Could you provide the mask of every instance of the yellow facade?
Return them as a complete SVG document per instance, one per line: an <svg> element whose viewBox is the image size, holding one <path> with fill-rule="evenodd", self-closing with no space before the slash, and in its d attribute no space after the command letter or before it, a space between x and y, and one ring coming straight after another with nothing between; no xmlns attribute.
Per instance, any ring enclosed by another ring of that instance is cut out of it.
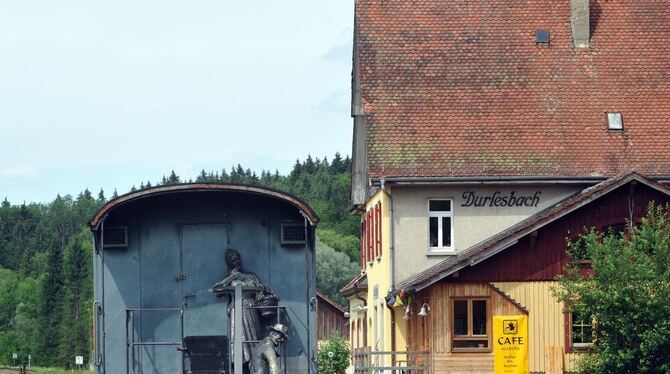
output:
<svg viewBox="0 0 670 374"><path fill-rule="evenodd" d="M398 351L406 349L406 324L402 318L403 310L399 307L394 308L395 312L395 318L392 317L392 312L385 304L385 298L392 285L391 262L392 261L390 236L390 201L385 192L380 190L371 197L366 205L366 212L381 202L381 244L382 254L365 264L368 288L366 298L367 309L365 311L366 318L367 344L373 351ZM359 318L363 313L360 308L355 306L361 303L354 297L350 297L352 309L352 318ZM379 358L378 363L390 364L391 357L386 355ZM391 329L395 329L395 346L392 345L393 334ZM403 356L397 356L396 360L402 360ZM395 325L392 320L396 321Z"/></svg>
<svg viewBox="0 0 670 374"><path fill-rule="evenodd" d="M368 336L367 340L368 344L373 350L382 351L390 351L391 333L390 312L386 306L384 298L391 286L390 226L389 221L390 213L388 197L382 191L378 191L366 204L366 211L373 209L378 202L381 202L382 218L381 223L381 242L382 252L381 256L373 259L365 264L365 271L367 275L368 283L367 306L367 316L368 322L367 332Z"/></svg>
<svg viewBox="0 0 670 374"><path fill-rule="evenodd" d="M381 229L382 255L372 261L365 264L365 271L367 275L368 289L367 298L367 345L374 351L407 351L407 324L403 318L404 312L403 307L395 307L392 312L385 304L385 298L392 285L392 277L391 266L392 256L390 228L391 222L390 199L384 191L380 190L371 197L366 205L366 211L372 210L377 203L381 203ZM378 363L391 364L391 355L380 356ZM394 360L399 361L407 359L402 355L396 355ZM390 194L390 188L385 191ZM395 329L395 334L392 334L392 329ZM393 344L393 338L395 338L395 344Z"/></svg>

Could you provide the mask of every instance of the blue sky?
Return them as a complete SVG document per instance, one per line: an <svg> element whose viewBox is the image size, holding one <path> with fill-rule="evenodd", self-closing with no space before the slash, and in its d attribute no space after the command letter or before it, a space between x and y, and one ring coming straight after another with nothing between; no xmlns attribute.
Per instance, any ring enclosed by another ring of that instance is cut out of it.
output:
<svg viewBox="0 0 670 374"><path fill-rule="evenodd" d="M124 192L141 181L156 181L172 169L183 177L195 177L201 169L219 169L239 163L254 170L269 169L287 173L297 157L303 159L309 154L319 157L350 153L352 123L349 114L353 0L229 1L182 1L158 0L100 2L87 0L53 1L3 1L0 10L0 199L6 196L11 202L50 201L58 194L76 194L85 189Z"/></svg>

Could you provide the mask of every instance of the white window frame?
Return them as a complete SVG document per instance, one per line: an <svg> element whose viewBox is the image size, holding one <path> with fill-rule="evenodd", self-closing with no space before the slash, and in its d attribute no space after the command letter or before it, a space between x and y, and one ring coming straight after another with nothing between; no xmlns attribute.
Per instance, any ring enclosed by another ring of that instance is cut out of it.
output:
<svg viewBox="0 0 670 374"><path fill-rule="evenodd" d="M454 198L429 198L427 201L426 206L428 214L427 225L427 242L430 253L451 253L455 252L454 237ZM436 247L431 246L430 239L430 219L434 217L438 218L438 246ZM444 246L442 242L443 238L442 219L446 217L450 218L451 223L450 228L451 246ZM450 211L430 211L430 201L449 201L451 209Z"/></svg>
<svg viewBox="0 0 670 374"><path fill-rule="evenodd" d="M580 327L583 330L584 327L590 326L593 334L594 324L592 320L589 324L585 320L575 321L574 317L575 313L571 312L569 317L570 321L570 344L572 348L579 349L587 349L593 346L593 336L591 336L591 342L574 342L574 331L576 326Z"/></svg>

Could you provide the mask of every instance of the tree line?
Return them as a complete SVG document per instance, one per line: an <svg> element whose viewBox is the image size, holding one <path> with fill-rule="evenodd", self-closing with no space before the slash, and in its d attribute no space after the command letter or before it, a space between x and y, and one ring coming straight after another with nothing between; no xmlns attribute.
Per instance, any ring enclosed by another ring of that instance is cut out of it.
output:
<svg viewBox="0 0 670 374"><path fill-rule="evenodd" d="M92 308L93 292L92 265L93 243L87 222L102 205L119 196L115 190L108 200L102 190L95 196L86 189L76 196L58 196L51 202L12 205L6 198L0 204L0 364L12 364L12 353L18 353L20 362L31 354L33 364L47 366L65 366L74 364L74 355L83 355L88 361L92 347ZM322 219L316 233L320 240L317 248L318 288L342 302L336 291L357 272L358 220L346 211L349 201L349 190L351 159L337 155L331 160L308 157L303 161L297 160L290 173L283 175L278 172L261 171L260 175L239 165L217 171L202 171L195 178L184 180L173 171L154 184L149 181L140 183L139 189L187 182L210 183L238 183L267 186L293 194L306 201ZM131 191L139 190L134 186Z"/></svg>

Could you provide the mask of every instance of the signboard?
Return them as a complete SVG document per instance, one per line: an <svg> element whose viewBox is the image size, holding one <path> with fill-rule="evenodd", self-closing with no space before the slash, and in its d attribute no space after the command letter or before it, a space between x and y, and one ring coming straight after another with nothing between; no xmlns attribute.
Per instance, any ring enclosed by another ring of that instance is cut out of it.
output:
<svg viewBox="0 0 670 374"><path fill-rule="evenodd" d="M538 191L531 195L523 195L515 191L511 191L508 193L503 193L500 191L495 191L494 193L486 195L481 195L474 191L465 191L462 195L463 202L460 207L537 207L539 203L542 192Z"/></svg>
<svg viewBox="0 0 670 374"><path fill-rule="evenodd" d="M83 356L76 356L75 359L75 364L78 365L83 365L84 361L83 360Z"/></svg>
<svg viewBox="0 0 670 374"><path fill-rule="evenodd" d="M17 359L18 358L18 354L17 353L13 353L12 356L13 359Z"/></svg>
<svg viewBox="0 0 670 374"><path fill-rule="evenodd" d="M494 316L493 325L494 332L493 336L494 370L494 374L528 374L528 340L527 315L514 315L512 316Z"/></svg>

